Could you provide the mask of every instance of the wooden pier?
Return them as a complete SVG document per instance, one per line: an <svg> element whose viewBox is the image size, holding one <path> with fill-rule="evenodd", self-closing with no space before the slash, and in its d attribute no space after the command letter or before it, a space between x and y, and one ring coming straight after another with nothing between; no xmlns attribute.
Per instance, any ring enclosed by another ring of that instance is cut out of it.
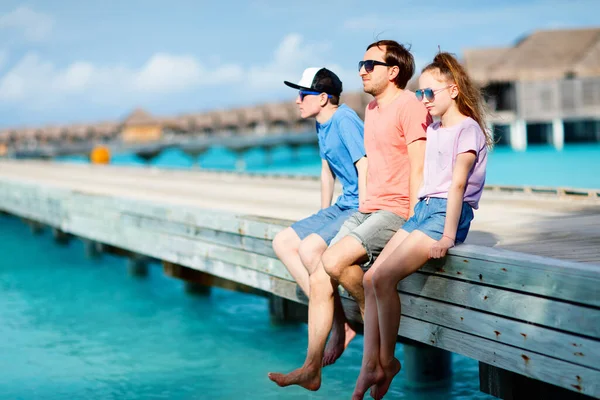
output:
<svg viewBox="0 0 600 400"><path fill-rule="evenodd" d="M549 398L600 398L600 192L594 190L488 187L477 212L468 243L452 249L446 259L428 264L400 284L403 317L399 335L403 338L480 360L481 390L503 398L532 398L532 391L548 394ZM34 232L41 224L53 227L57 240L64 240L65 234L84 238L91 254L97 254L99 244L131 254L163 260L167 273L180 277L202 273L296 302L306 302L288 272L276 258L270 245L274 235L290 223L315 211L319 203L319 183L315 179L104 166L58 164L41 162L2 161L0 165L0 210L19 216L31 222ZM345 310L355 321L358 317L353 302L345 295Z"/></svg>

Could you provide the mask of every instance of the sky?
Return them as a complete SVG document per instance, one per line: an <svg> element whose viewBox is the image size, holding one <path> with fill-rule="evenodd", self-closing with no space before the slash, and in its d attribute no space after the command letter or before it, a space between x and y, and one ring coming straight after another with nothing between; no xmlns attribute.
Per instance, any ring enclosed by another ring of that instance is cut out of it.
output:
<svg viewBox="0 0 600 400"><path fill-rule="evenodd" d="M20 1L2 0L0 4L0 128L122 120L135 108L140 107L155 115L166 116L295 99L296 92L282 84L283 80L298 81L304 68L326 66L339 75L346 91L361 90L356 64L362 58L367 45L377 39L393 39L410 46L419 68L431 60L439 48L462 56L464 49L511 46L520 38L540 29L560 29L599 26L600 0L499 0L494 2L477 0L430 1L378 0L305 0L301 1L243 0L121 0L117 1L45 0Z"/></svg>

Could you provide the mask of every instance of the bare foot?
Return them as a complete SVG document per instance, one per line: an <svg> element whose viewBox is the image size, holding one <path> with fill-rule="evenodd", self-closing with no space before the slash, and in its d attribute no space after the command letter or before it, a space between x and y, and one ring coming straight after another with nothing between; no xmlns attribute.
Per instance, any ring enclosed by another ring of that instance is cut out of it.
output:
<svg viewBox="0 0 600 400"><path fill-rule="evenodd" d="M333 364L342 354L345 348L344 344L345 342L345 331L344 327L340 324L334 324L331 333L330 337L326 345L323 358L322 365L327 366Z"/></svg>
<svg viewBox="0 0 600 400"><path fill-rule="evenodd" d="M351 327L348 323L345 323L345 338L344 349L346 349L351 341L355 338L356 334L356 333Z"/></svg>
<svg viewBox="0 0 600 400"><path fill-rule="evenodd" d="M321 384L321 379L320 368L312 368L304 366L287 374L275 373L269 373L267 377L281 387L284 387L292 385L298 385L308 390L315 391L319 389Z"/></svg>
<svg viewBox="0 0 600 400"><path fill-rule="evenodd" d="M398 374L401 369L401 364L395 357L392 362L388 366L383 368L384 373L386 377L381 382L371 388L370 394L373 399L378 400L382 399L384 395L388 392L389 388L394 377Z"/></svg>
<svg viewBox="0 0 600 400"><path fill-rule="evenodd" d="M378 363L375 365L368 364L362 367L358 378L356 384L354 392L352 396L352 400L362 400L364 397L364 395L369 388L375 385L382 383L386 377L383 369Z"/></svg>
<svg viewBox="0 0 600 400"><path fill-rule="evenodd" d="M352 330L350 326L346 322L343 328L335 327L332 330L331 336L328 341L324 353L323 362L323 366L326 366L334 364L344 351L352 339L356 336L356 332Z"/></svg>

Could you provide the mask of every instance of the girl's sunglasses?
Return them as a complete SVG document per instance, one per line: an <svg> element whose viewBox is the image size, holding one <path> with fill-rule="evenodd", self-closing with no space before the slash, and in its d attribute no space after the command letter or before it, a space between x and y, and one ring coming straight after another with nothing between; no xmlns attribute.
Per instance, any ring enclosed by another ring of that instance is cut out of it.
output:
<svg viewBox="0 0 600 400"><path fill-rule="evenodd" d="M310 95L320 95L321 93L321 92L302 90L301 90L300 89L299 94L300 101L303 101L305 96ZM332 98L332 95L327 94L328 98Z"/></svg>
<svg viewBox="0 0 600 400"><path fill-rule="evenodd" d="M374 69L376 65L387 66L392 66L388 64L387 63L374 60L364 60L358 62L358 68L359 72L364 67L366 72L369 73L373 72Z"/></svg>
<svg viewBox="0 0 600 400"><path fill-rule="evenodd" d="M424 97L430 102L434 101L435 97L435 94L453 86L455 85L449 85L445 87L437 89L427 88L423 89L419 89L415 91L416 96L419 101L422 101Z"/></svg>

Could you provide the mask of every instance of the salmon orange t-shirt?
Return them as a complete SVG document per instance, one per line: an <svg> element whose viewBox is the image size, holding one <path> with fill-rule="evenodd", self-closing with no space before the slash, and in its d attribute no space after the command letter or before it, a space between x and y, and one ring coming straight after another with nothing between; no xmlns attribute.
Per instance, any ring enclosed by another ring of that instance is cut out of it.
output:
<svg viewBox="0 0 600 400"><path fill-rule="evenodd" d="M365 149L368 160L367 191L365 200L359 208L361 212L369 213L381 210L388 210L408 220L410 204L410 164L408 156L407 146L417 140L425 139L428 125L433 121L427 110L411 91L406 90L390 103L381 108L374 99L366 108L364 130Z"/></svg>

